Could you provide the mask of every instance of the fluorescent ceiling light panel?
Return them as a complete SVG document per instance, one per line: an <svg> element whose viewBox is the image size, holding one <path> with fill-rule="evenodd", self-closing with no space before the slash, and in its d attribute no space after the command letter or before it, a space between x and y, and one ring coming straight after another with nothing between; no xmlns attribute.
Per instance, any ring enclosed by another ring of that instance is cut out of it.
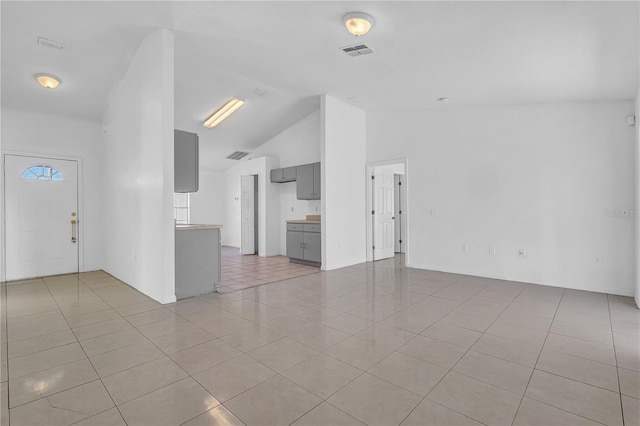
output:
<svg viewBox="0 0 640 426"><path fill-rule="evenodd" d="M217 126L227 118L234 112L244 105L245 101L235 97L233 97L226 103L220 108L212 114L204 121L203 126L208 128L212 128Z"/></svg>

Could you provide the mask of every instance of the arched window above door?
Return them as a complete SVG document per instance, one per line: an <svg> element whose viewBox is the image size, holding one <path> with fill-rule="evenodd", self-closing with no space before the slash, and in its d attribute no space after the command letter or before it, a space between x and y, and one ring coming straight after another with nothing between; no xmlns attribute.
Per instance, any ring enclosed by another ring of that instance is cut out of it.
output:
<svg viewBox="0 0 640 426"><path fill-rule="evenodd" d="M23 179L41 180L45 180L64 181L64 176L58 170L53 167L45 165L36 165L28 168L23 171L21 175Z"/></svg>

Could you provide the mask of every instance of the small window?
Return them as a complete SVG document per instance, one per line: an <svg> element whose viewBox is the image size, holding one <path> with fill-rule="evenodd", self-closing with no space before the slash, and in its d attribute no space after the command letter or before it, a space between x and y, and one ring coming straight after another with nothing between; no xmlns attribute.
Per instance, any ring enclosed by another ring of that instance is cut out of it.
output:
<svg viewBox="0 0 640 426"><path fill-rule="evenodd" d="M190 193L174 193L174 217L176 224L190 224Z"/></svg>
<svg viewBox="0 0 640 426"><path fill-rule="evenodd" d="M21 177L25 179L40 180L46 180L63 181L64 179L63 175L56 169L50 166L44 165L36 165L28 168L22 172Z"/></svg>

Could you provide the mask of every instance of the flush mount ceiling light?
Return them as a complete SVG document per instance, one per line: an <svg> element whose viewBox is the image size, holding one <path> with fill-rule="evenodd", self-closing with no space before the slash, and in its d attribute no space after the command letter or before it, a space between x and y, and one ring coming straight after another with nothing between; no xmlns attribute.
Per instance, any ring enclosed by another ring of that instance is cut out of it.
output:
<svg viewBox="0 0 640 426"><path fill-rule="evenodd" d="M349 32L354 35L357 36L365 35L373 26L375 22L374 18L370 15L362 12L351 12L344 16L343 20L346 27Z"/></svg>
<svg viewBox="0 0 640 426"><path fill-rule="evenodd" d="M437 101L442 102L449 102L450 100L449 98L445 97L444 97L437 98Z"/></svg>
<svg viewBox="0 0 640 426"><path fill-rule="evenodd" d="M235 97L233 97L223 105L223 106L213 113L204 121L203 126L208 128L212 128L217 126L227 118L234 112L244 105L245 101Z"/></svg>
<svg viewBox="0 0 640 426"><path fill-rule="evenodd" d="M60 83L60 79L52 75L40 73L34 76L37 82L43 87L49 89L54 89L58 87Z"/></svg>

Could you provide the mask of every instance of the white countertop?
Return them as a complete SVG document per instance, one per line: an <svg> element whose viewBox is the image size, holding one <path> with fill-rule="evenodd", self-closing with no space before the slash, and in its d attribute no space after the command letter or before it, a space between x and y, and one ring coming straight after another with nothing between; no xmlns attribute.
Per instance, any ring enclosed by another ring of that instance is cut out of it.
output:
<svg viewBox="0 0 640 426"><path fill-rule="evenodd" d="M175 229L176 231L195 230L218 229L219 229L223 227L222 225L210 224L176 224Z"/></svg>

